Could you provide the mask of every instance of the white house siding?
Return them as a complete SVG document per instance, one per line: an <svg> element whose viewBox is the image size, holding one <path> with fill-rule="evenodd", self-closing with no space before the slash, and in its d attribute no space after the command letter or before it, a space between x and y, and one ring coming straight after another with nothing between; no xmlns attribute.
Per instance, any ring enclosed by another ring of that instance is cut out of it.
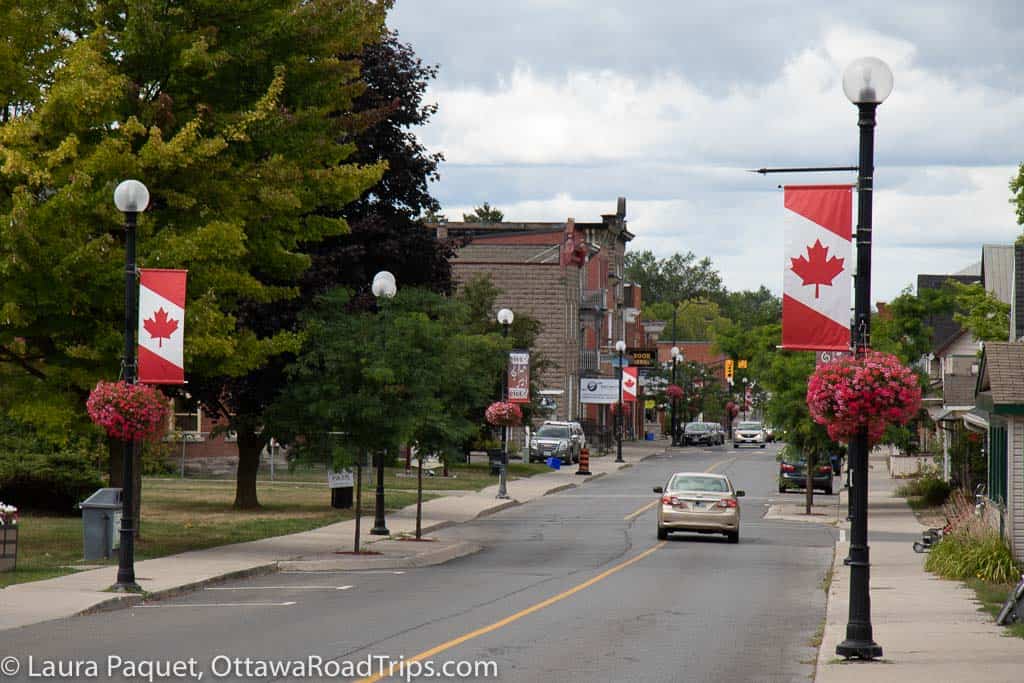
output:
<svg viewBox="0 0 1024 683"><path fill-rule="evenodd" d="M1007 508L1007 526L1006 531L1014 557L1019 562L1024 563L1024 418L1015 417L1008 421L1008 447Z"/></svg>

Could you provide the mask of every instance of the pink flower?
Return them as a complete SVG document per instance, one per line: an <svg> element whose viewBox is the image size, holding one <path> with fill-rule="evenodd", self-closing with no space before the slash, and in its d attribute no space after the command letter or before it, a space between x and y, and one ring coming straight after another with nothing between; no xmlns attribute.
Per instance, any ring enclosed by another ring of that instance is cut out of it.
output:
<svg viewBox="0 0 1024 683"><path fill-rule="evenodd" d="M485 411L485 417L488 423L495 426L512 426L520 424L523 416L520 408L517 404L508 402L499 401L491 404Z"/></svg>
<svg viewBox="0 0 1024 683"><path fill-rule="evenodd" d="M807 403L813 419L820 424L826 425L831 439L847 441L861 428L867 428L870 443L879 441L888 423L904 424L916 414L920 405L921 391L915 374L902 365L895 356L878 352L870 352L863 358L845 357L832 363L818 366L808 381Z"/></svg>
<svg viewBox="0 0 1024 683"><path fill-rule="evenodd" d="M113 382L100 381L91 392L86 404L87 410L93 422L104 428L109 437L125 441L146 440L160 436L166 428L166 423L169 412L168 400L152 386L141 384L129 384L123 381Z"/></svg>

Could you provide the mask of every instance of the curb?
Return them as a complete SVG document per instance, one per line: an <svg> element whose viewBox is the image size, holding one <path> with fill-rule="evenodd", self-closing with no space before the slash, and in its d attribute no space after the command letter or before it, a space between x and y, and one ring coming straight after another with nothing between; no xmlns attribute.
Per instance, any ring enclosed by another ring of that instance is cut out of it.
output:
<svg viewBox="0 0 1024 683"><path fill-rule="evenodd" d="M71 616L81 616L131 607L144 602L161 600L192 592L208 586L233 580L265 575L276 572L278 563L274 562L245 569L228 572L194 582L155 591L129 594L109 599L74 614Z"/></svg>
<svg viewBox="0 0 1024 683"><path fill-rule="evenodd" d="M294 560L278 562L276 568L281 571L300 572L335 571L343 570L354 571L372 569L410 569L437 565L481 551L483 546L473 543L459 541L440 548L407 556L395 557L379 556L363 558L330 559L318 560Z"/></svg>

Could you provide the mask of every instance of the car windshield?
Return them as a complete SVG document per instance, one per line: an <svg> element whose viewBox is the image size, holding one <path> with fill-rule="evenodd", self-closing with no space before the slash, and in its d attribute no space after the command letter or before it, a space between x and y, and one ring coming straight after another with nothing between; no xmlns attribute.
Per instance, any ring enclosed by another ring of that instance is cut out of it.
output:
<svg viewBox="0 0 1024 683"><path fill-rule="evenodd" d="M700 423L691 423L686 425L685 430L687 432L704 432L708 431L708 426L704 424Z"/></svg>
<svg viewBox="0 0 1024 683"><path fill-rule="evenodd" d="M730 491L725 480L717 477L712 477L697 475L675 475L670 482L668 488L669 491L698 491L722 493Z"/></svg>
<svg viewBox="0 0 1024 683"><path fill-rule="evenodd" d="M746 430L761 430L761 423L757 422L740 422L737 429Z"/></svg>
<svg viewBox="0 0 1024 683"><path fill-rule="evenodd" d="M536 435L537 437L546 438L569 438L569 430L567 426L549 425L543 425L537 430Z"/></svg>

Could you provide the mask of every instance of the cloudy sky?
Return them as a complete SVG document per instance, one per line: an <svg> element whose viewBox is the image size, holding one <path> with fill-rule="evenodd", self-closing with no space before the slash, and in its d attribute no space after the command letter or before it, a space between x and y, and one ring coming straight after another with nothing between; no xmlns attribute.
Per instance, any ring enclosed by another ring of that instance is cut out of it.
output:
<svg viewBox="0 0 1024 683"><path fill-rule="evenodd" d="M759 176L744 169L772 167L857 165L857 113L840 88L843 68L856 57L871 55L884 59L894 71L895 91L877 110L872 300L892 299L920 273L952 273L979 261L982 243L1010 243L1020 234L1007 185L1024 156L1020 130L1024 115L1024 13L1016 0L787 1L579 0L399 0L389 22L426 62L441 66L428 97L440 110L419 136L447 158L434 191L451 221L485 201L503 210L508 220L593 220L614 210L617 196L626 196L633 249L649 249L661 257L688 251L711 258L731 291L766 286L781 293L784 217L780 184L856 182L855 173Z"/></svg>

